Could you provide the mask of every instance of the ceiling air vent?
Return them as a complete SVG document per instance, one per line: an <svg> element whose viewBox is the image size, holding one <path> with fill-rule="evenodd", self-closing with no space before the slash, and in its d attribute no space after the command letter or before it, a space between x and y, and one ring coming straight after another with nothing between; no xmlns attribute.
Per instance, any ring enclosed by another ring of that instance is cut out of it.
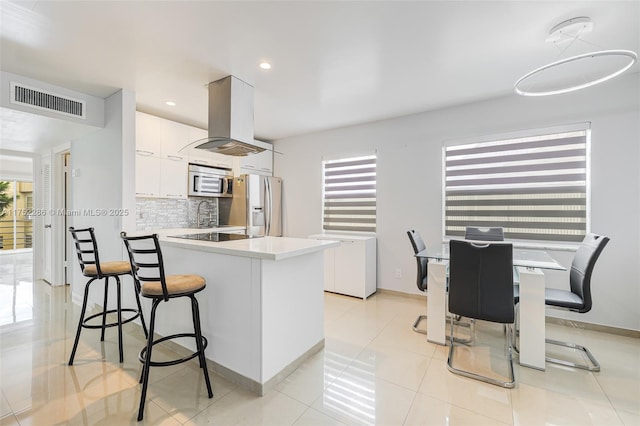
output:
<svg viewBox="0 0 640 426"><path fill-rule="evenodd" d="M79 118L85 119L86 102L84 101L63 96L42 90L11 82L11 102L18 104L69 116Z"/></svg>

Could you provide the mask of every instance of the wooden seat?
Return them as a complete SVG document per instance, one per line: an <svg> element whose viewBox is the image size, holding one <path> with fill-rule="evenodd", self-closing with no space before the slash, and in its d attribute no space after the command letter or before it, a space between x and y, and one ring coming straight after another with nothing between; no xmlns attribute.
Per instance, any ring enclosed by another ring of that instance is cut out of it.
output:
<svg viewBox="0 0 640 426"><path fill-rule="evenodd" d="M194 293L203 289L206 284L204 278L198 275L170 275L165 277L167 291L170 296L185 295L189 293ZM158 281L153 282L147 282L142 285L142 295L146 297L163 296L162 282Z"/></svg>
<svg viewBox="0 0 640 426"><path fill-rule="evenodd" d="M137 309L131 308L121 308L121 283L119 277L125 275L131 275L131 266L129 261L116 261L100 262L94 228L78 229L70 227L69 231L73 237L76 251L81 270L84 276L90 277L90 281L86 282L82 307L77 330L73 347L69 360L68 365L73 365L74 360L82 328L93 329L101 329L101 341L104 341L106 328L118 326L119 360L120 364L124 361L122 325L140 317L145 335L147 333L137 288L134 292L137 304ZM103 306L101 312L85 317L87 306L90 286L94 281L105 279ZM117 295L117 309L108 309L109 278L115 278ZM117 320L107 324L107 314L117 314ZM134 314L130 317L123 320L122 316L123 311ZM92 320L100 316L102 320L100 324L91 324Z"/></svg>
<svg viewBox="0 0 640 426"><path fill-rule="evenodd" d="M100 264L101 274L106 277L107 276L114 276L121 275L130 274L131 270L130 262L126 261L113 261L109 262L103 262ZM84 271L82 271L85 276L90 276L90 277L98 275L98 269L97 265L93 264L85 265Z"/></svg>

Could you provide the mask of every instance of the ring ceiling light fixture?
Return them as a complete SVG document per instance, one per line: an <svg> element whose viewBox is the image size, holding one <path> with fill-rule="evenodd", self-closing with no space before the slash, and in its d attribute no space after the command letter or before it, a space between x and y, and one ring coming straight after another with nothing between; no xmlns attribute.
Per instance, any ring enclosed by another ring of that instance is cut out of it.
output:
<svg viewBox="0 0 640 426"><path fill-rule="evenodd" d="M638 54L629 50L603 50L578 55L559 60L533 70L517 80L514 86L514 92L523 96L544 96L565 93L578 90L598 84L613 78L623 73L636 63ZM560 52L562 53L583 35L593 30L593 24L588 17L579 17L562 22L551 29L546 41L558 45L569 41L572 43Z"/></svg>

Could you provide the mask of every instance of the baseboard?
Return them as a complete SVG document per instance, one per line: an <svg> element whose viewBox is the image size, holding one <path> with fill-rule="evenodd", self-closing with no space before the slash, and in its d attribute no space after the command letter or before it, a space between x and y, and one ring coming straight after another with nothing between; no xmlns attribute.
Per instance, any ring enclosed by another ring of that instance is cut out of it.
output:
<svg viewBox="0 0 640 426"><path fill-rule="evenodd" d="M620 328L596 324L547 316L546 317L546 322L552 324L556 324L574 328L600 332L626 337L640 339L640 331ZM402 292L394 290L384 289L377 288L377 293L388 294L394 296L402 297L421 300L426 299L427 296Z"/></svg>
<svg viewBox="0 0 640 426"><path fill-rule="evenodd" d="M600 332L626 337L640 339L640 331L620 328L589 323L574 320L570 320L546 316L546 323L555 324L574 328Z"/></svg>
<svg viewBox="0 0 640 426"><path fill-rule="evenodd" d="M426 300L426 294L424 295L408 293L403 292L395 290L385 289L378 288L376 292L377 293L388 294L390 295L402 297L415 299L420 300Z"/></svg>

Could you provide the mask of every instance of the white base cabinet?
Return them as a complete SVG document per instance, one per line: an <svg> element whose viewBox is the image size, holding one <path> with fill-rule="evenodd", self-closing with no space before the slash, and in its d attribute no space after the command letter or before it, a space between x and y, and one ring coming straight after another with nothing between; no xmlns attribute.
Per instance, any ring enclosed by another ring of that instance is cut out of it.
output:
<svg viewBox="0 0 640 426"><path fill-rule="evenodd" d="M376 236L369 236L338 234L316 234L308 237L313 239L336 240L341 242L340 246L324 250L324 285L325 291L337 293L365 299L376 291Z"/></svg>

